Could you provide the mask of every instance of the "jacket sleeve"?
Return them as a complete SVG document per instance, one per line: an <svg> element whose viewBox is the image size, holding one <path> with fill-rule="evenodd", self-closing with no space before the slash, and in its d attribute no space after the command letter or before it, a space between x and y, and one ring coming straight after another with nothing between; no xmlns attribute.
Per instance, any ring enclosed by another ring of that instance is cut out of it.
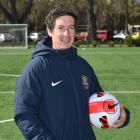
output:
<svg viewBox="0 0 140 140"><path fill-rule="evenodd" d="M40 120L38 116L39 104L41 100L41 93L42 89L39 81L37 78L37 77L32 70L28 71L29 70L24 70L17 82L16 87L16 91L14 103L14 119L18 127L22 133L26 140L54 140L54 138L52 134L49 130L50 129L46 130L48 129L42 125L44 125Z"/></svg>
<svg viewBox="0 0 140 140"><path fill-rule="evenodd" d="M90 68L90 79L91 89L90 87L91 91L91 95L95 93L103 91L102 87L101 87L97 77L93 69L92 68L91 66Z"/></svg>

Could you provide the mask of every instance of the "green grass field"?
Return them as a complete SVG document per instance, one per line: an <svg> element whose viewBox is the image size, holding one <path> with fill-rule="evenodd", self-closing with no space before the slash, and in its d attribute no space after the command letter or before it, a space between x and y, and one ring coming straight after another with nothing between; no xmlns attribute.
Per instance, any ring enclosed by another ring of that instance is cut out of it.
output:
<svg viewBox="0 0 140 140"><path fill-rule="evenodd" d="M140 125L139 127L140 121L140 47L128 48L88 48L84 49L82 48L78 49L78 53L86 59L93 67L104 90L109 91L115 95L120 102L122 104L128 107L131 112L131 119L129 124L127 127L120 129L101 129L93 128L98 140L140 140ZM16 80L18 77L25 64L30 60L31 56L31 49L0 49L0 140L22 140L24 139L15 124L11 119L13 119L14 101L14 92Z"/></svg>

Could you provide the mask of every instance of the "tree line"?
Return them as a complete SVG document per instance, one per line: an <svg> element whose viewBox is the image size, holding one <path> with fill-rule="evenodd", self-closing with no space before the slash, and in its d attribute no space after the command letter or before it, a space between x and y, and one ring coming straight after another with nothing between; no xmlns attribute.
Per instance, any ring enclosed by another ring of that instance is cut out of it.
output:
<svg viewBox="0 0 140 140"><path fill-rule="evenodd" d="M44 30L45 28L45 18L50 9L52 9L54 5L62 1L66 1L71 3L77 10L79 18L79 24L84 25L90 25L90 31L91 29L93 39L97 37L95 33L96 29L110 29L119 31L122 30L126 30L127 32L127 27L128 23L132 25L136 24L140 24L140 4L136 4L136 0L19 0L1 0L0 3L0 24L10 23L11 24L17 24L24 23L28 24L29 29L29 33L31 31L37 31Z"/></svg>

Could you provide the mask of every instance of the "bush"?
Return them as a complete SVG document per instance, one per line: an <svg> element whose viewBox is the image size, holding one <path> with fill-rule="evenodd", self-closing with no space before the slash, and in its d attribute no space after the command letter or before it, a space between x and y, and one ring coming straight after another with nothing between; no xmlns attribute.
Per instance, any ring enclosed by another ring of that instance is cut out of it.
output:
<svg viewBox="0 0 140 140"><path fill-rule="evenodd" d="M88 46L92 43L88 40L84 41L78 40L79 41L74 41L73 45L76 47L80 47L82 45L87 45Z"/></svg>
<svg viewBox="0 0 140 140"><path fill-rule="evenodd" d="M128 44L128 47L132 46L132 43L133 41L131 36L128 36L124 41L127 46Z"/></svg>
<svg viewBox="0 0 140 140"><path fill-rule="evenodd" d="M98 44L96 40L93 40L92 45L92 47L97 47L97 43Z"/></svg>
<svg viewBox="0 0 140 140"><path fill-rule="evenodd" d="M108 46L110 47L114 47L115 43L114 41L108 41Z"/></svg>
<svg viewBox="0 0 140 140"><path fill-rule="evenodd" d="M136 39L138 40L133 40L133 42L132 43L137 46L140 46L140 39Z"/></svg>
<svg viewBox="0 0 140 140"><path fill-rule="evenodd" d="M73 43L75 47L79 47L81 45L82 41L78 40L79 41L76 41Z"/></svg>

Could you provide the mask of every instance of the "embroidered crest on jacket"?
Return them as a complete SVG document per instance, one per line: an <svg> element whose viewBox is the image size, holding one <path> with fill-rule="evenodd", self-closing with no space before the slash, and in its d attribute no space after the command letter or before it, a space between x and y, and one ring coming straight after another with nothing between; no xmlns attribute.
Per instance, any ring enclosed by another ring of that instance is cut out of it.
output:
<svg viewBox="0 0 140 140"><path fill-rule="evenodd" d="M82 75L81 78L83 87L87 90L89 87L89 81L87 76L86 75Z"/></svg>

